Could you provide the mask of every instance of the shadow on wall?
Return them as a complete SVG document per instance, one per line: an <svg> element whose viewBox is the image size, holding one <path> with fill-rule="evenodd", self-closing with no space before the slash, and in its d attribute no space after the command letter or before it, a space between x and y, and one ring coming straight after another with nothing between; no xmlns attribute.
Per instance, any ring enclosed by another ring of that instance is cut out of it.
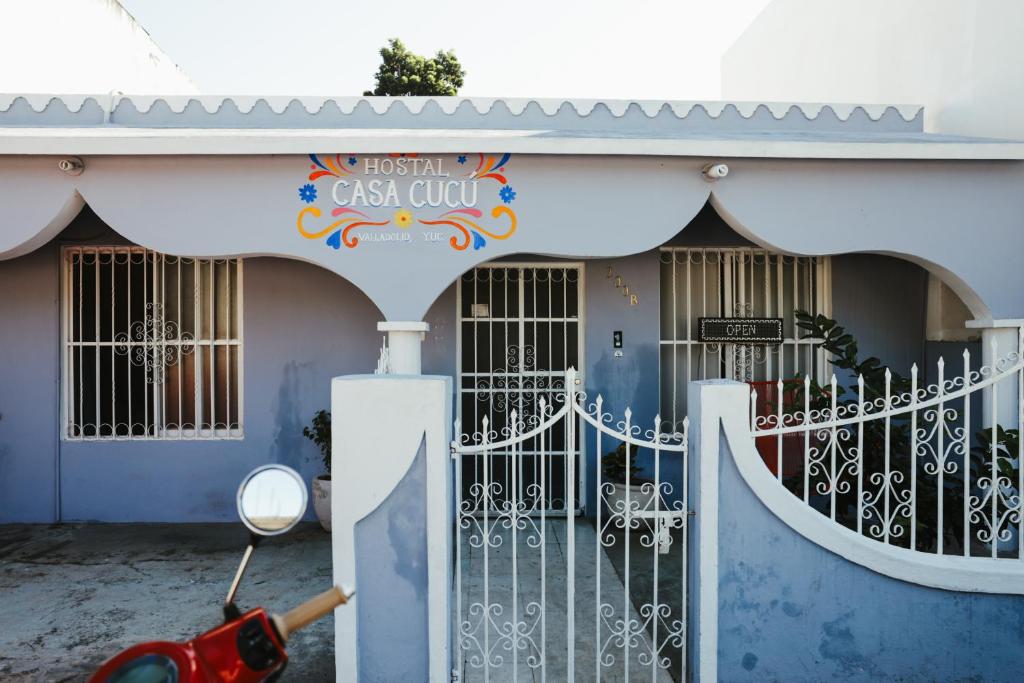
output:
<svg viewBox="0 0 1024 683"><path fill-rule="evenodd" d="M657 347L651 343L636 344L629 354L617 359L610 350L602 351L600 358L591 366L592 376L596 381L587 388L588 403L594 402L599 394L604 398L603 410L612 414L615 420L623 420L626 407L632 410L632 421L643 432L652 429L657 411L659 362ZM594 429L586 430L588 467L587 484L589 491L594 491L596 484L596 469L601 466L601 457L619 446L606 436L603 440L601 453L596 453L596 441ZM643 448L636 454L636 466L641 469L636 476L654 479L653 452ZM663 468L668 461L663 459ZM586 514L594 514L591 509Z"/></svg>
<svg viewBox="0 0 1024 683"><path fill-rule="evenodd" d="M301 472L308 469L309 464L319 462L319 455L309 445L308 440L302 435L302 430L311 417L303 414L304 404L301 396L309 394L315 382L323 380L315 372L314 362L299 363L295 361L289 361L284 364L274 408L275 427L273 440L268 444L268 461L287 465Z"/></svg>
<svg viewBox="0 0 1024 683"><path fill-rule="evenodd" d="M657 408L659 365L657 346L649 343L637 344L620 358L614 358L613 351L605 349L591 367L594 379L591 400L595 399L599 393L604 397L606 410L621 417L624 410L628 407L633 411L633 422L645 429L652 427Z"/></svg>

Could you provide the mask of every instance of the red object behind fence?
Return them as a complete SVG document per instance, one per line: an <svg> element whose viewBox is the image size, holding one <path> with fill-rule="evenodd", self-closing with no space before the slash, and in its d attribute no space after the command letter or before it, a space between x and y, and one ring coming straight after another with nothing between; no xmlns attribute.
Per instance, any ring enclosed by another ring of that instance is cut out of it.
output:
<svg viewBox="0 0 1024 683"><path fill-rule="evenodd" d="M804 436L801 432L788 434L755 437L755 446L772 475L778 477L780 462L783 477L789 477L801 473L804 460ZM772 428L776 426L779 401L778 383L773 381L753 381L748 383L757 393L755 405L755 413L758 418L767 418L761 428ZM797 400L802 380L783 380L782 400L783 414L791 414L797 407Z"/></svg>

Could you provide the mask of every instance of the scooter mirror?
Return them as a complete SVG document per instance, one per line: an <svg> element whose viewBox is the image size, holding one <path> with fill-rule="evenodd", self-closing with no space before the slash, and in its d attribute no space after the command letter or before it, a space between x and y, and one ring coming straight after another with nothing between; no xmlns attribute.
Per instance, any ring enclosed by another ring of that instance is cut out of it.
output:
<svg viewBox="0 0 1024 683"><path fill-rule="evenodd" d="M275 464L270 464L255 469L244 479L239 488L237 496L237 505L240 518L251 531L262 536L270 536L285 533L295 525L304 515L308 502L306 486L299 474L287 466Z"/></svg>

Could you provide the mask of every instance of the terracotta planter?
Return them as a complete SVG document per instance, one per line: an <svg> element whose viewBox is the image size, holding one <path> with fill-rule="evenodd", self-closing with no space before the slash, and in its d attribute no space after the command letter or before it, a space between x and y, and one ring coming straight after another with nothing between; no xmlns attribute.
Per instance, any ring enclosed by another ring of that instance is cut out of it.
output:
<svg viewBox="0 0 1024 683"><path fill-rule="evenodd" d="M801 431L782 435L781 444L781 455L778 436L761 436L755 438L756 448L772 475L778 476L780 463L783 477L789 477L802 473L805 465L805 436ZM778 425L777 409L780 399L787 415L791 415L793 410L802 407L800 396L800 382L795 380L785 380L781 398L779 394L777 382L763 381L747 382L751 387L757 391L756 412L759 421L763 421L762 428L767 429ZM809 440L810 447L822 448L826 440L819 438L816 431L811 433Z"/></svg>
<svg viewBox="0 0 1024 683"><path fill-rule="evenodd" d="M781 460L783 477L789 477L801 473L804 467L805 453L804 433L790 433L782 435L782 455ZM755 439L757 449L767 467L773 476L778 476L779 456L779 441L777 436L762 436ZM821 447L821 440L813 433L809 441L811 447Z"/></svg>
<svg viewBox="0 0 1024 683"><path fill-rule="evenodd" d="M327 533L331 531L331 481L329 473L314 478L312 486L313 492L314 508L321 525Z"/></svg>

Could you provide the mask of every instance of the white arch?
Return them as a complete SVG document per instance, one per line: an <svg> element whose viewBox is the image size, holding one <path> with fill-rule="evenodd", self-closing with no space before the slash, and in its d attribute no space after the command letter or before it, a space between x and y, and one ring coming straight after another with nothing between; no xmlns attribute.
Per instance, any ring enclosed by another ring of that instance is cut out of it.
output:
<svg viewBox="0 0 1024 683"><path fill-rule="evenodd" d="M992 314L990 308L974 288L954 272L937 263L909 253L885 250L867 250L851 252L833 252L829 253L799 252L783 249L766 240L742 221L726 207L721 199L712 190L708 201L722 220L743 237L763 247L786 254L803 256L834 255L841 253L859 253L885 255L915 263L935 276L948 286L963 302L974 317L979 320L992 319Z"/></svg>

